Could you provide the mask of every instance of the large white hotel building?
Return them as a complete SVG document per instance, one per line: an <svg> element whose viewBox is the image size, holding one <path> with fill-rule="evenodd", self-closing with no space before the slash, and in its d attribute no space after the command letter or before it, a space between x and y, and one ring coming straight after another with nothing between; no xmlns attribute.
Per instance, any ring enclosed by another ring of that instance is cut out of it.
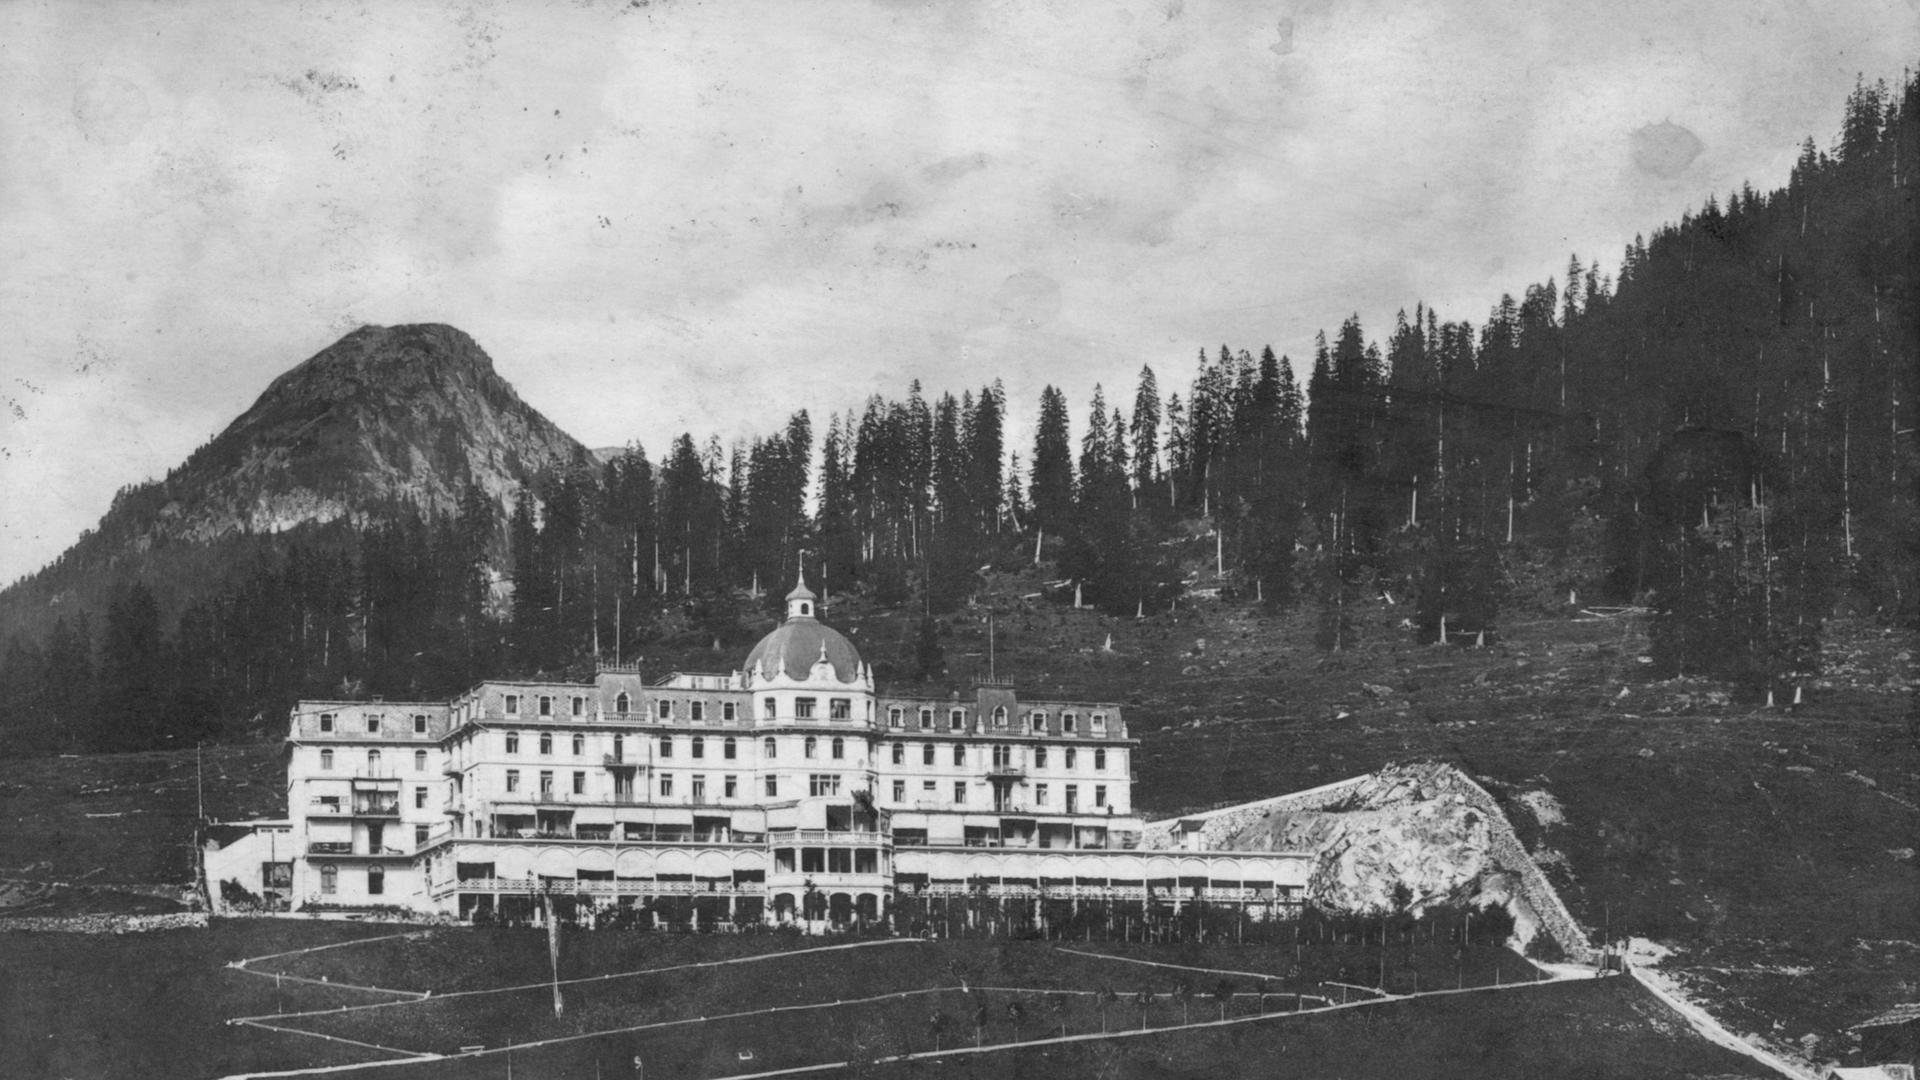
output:
<svg viewBox="0 0 1920 1080"><path fill-rule="evenodd" d="M1268 912L1298 900L1310 862L1306 855L1143 849L1143 820L1132 811L1132 740L1118 704L1021 700L1010 683L980 684L970 698L912 699L881 695L853 644L817 618L815 595L802 582L788 597L786 619L753 648L741 670L725 674L673 673L649 685L634 666L602 668L591 683L489 682L442 703L302 701L293 710L288 738L287 815L205 849L207 881L217 903L226 880L296 911L391 907L460 915L527 910L533 898L546 891L647 912L696 908L710 921L843 923L884 916L901 896L962 896L1230 903Z"/></svg>

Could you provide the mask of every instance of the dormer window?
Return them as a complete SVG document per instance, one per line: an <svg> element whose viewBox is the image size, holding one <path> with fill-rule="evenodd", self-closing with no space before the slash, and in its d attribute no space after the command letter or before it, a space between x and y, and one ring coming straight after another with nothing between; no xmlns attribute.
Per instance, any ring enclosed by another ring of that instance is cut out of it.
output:
<svg viewBox="0 0 1920 1080"><path fill-rule="evenodd" d="M615 698L615 709L616 713L623 714L630 712L631 699L629 694L623 691Z"/></svg>
<svg viewBox="0 0 1920 1080"><path fill-rule="evenodd" d="M426 734L428 731L428 717L423 714L417 714L413 716L415 734Z"/></svg>
<svg viewBox="0 0 1920 1080"><path fill-rule="evenodd" d="M1077 729L1077 714L1073 712L1063 712L1061 718L1061 729L1063 733L1074 733Z"/></svg>
<svg viewBox="0 0 1920 1080"><path fill-rule="evenodd" d="M690 703L690 720L694 722L702 722L704 719L704 702L698 701L694 701Z"/></svg>
<svg viewBox="0 0 1920 1080"><path fill-rule="evenodd" d="M1043 711L1036 711L1030 714L1029 719L1031 729L1035 732L1045 733L1047 726L1047 714Z"/></svg>
<svg viewBox="0 0 1920 1080"><path fill-rule="evenodd" d="M580 696L574 696L571 700L571 714L576 717L584 716L585 712L585 698Z"/></svg>
<svg viewBox="0 0 1920 1080"><path fill-rule="evenodd" d="M540 717L551 717L553 714L553 698L547 695L543 695L538 698L538 709Z"/></svg>
<svg viewBox="0 0 1920 1080"><path fill-rule="evenodd" d="M903 709L896 707L891 707L888 712L889 728L894 729L900 729L903 725Z"/></svg>
<svg viewBox="0 0 1920 1080"><path fill-rule="evenodd" d="M673 703L669 700L662 699L657 702L657 717L661 720L670 720L673 715Z"/></svg>
<svg viewBox="0 0 1920 1080"><path fill-rule="evenodd" d="M921 708L919 711L919 727L923 730L931 730L934 726L934 710L931 708Z"/></svg>
<svg viewBox="0 0 1920 1080"><path fill-rule="evenodd" d="M335 714L331 713L323 713L319 715L319 731L322 733L332 733L334 730L335 718Z"/></svg>
<svg viewBox="0 0 1920 1080"><path fill-rule="evenodd" d="M964 709L956 708L950 710L949 718L950 726L950 730L957 731L964 730L965 724L965 713Z"/></svg>
<svg viewBox="0 0 1920 1080"><path fill-rule="evenodd" d="M380 732L381 718L378 714L370 714L366 716L366 731L370 734L376 734Z"/></svg>
<svg viewBox="0 0 1920 1080"><path fill-rule="evenodd" d="M797 610L797 614L804 616L810 616L812 613L812 607L811 603L803 600L798 603Z"/></svg>
<svg viewBox="0 0 1920 1080"><path fill-rule="evenodd" d="M520 709L520 695L510 694L505 696L504 701L505 714L509 716L518 716Z"/></svg>
<svg viewBox="0 0 1920 1080"><path fill-rule="evenodd" d="M1091 730L1093 734L1099 735L1106 733L1107 715L1103 712L1096 712L1091 714Z"/></svg>
<svg viewBox="0 0 1920 1080"><path fill-rule="evenodd" d="M992 713L993 728L1004 730L1007 726L1008 715L1007 710L1004 706L996 706Z"/></svg>

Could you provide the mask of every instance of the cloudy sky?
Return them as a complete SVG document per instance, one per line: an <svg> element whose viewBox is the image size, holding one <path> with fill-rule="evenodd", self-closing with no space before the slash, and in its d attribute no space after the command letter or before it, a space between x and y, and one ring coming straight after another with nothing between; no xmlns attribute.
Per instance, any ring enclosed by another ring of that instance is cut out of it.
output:
<svg viewBox="0 0 1920 1080"><path fill-rule="evenodd" d="M161 474L247 407L273 377L361 323L449 322L472 333L526 398L590 446L640 440L656 457L679 430L733 438L771 430L795 407L823 416L920 379L932 392L1005 379L1023 444L1041 384L1063 385L1079 417L1095 382L1128 399L1142 363L1182 387L1201 344L1307 353L1314 332L1357 310L1371 332L1420 299L1477 321L1499 294L1561 272L1571 251L1616 263L1622 244L1718 190L1781 183L1803 137L1829 145L1855 74L1893 79L1920 55L1920 0L1624 0L1619 3L1127 0L1117 3L484 3L15 3L0 8L0 582L43 564L99 518L118 487Z"/></svg>

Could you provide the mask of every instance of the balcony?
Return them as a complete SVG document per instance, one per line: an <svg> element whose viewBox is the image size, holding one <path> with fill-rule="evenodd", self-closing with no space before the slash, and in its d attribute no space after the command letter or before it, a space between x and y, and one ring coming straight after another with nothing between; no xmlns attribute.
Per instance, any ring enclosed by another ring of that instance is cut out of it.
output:
<svg viewBox="0 0 1920 1080"><path fill-rule="evenodd" d="M622 755L608 753L603 755L603 767L611 769L636 769L641 766L639 761L627 759Z"/></svg>
<svg viewBox="0 0 1920 1080"><path fill-rule="evenodd" d="M727 897L764 896L766 887L761 883L749 882L715 885L694 881L665 882L646 880L560 880L549 882L527 879L477 878L473 879L437 881L430 892L437 898L457 892L498 894L539 894L550 885L552 892L559 895L586 895L599 898L610 898L618 896L710 896Z"/></svg>
<svg viewBox="0 0 1920 1080"><path fill-rule="evenodd" d="M340 842L312 841L308 843L307 854L316 857L344 857L362 859L381 859L412 858L414 851L388 847L364 851L355 851L352 843Z"/></svg>
<svg viewBox="0 0 1920 1080"><path fill-rule="evenodd" d="M769 843L777 846L807 844L814 845L868 847L892 847L892 840L887 834L868 831L846 831L797 829L790 832L769 834Z"/></svg>

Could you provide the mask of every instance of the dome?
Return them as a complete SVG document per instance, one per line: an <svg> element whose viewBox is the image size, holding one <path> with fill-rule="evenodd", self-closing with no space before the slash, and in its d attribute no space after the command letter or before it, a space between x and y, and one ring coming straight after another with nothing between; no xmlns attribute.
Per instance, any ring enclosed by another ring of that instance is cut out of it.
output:
<svg viewBox="0 0 1920 1080"><path fill-rule="evenodd" d="M744 670L758 677L769 678L781 672L794 681L804 681L810 678L813 667L823 659L831 663L835 680L845 683L858 681L861 664L859 654L850 641L837 631L818 622L815 616L815 594L808 589L802 577L787 598L787 619L758 643L748 655Z"/></svg>
<svg viewBox="0 0 1920 1080"><path fill-rule="evenodd" d="M837 631L809 617L789 617L787 621L763 638L748 655L744 668L758 678L770 678L783 671L787 677L799 681L808 679L815 664L823 658L832 664L834 678L843 684L857 681L861 658L852 643Z"/></svg>

